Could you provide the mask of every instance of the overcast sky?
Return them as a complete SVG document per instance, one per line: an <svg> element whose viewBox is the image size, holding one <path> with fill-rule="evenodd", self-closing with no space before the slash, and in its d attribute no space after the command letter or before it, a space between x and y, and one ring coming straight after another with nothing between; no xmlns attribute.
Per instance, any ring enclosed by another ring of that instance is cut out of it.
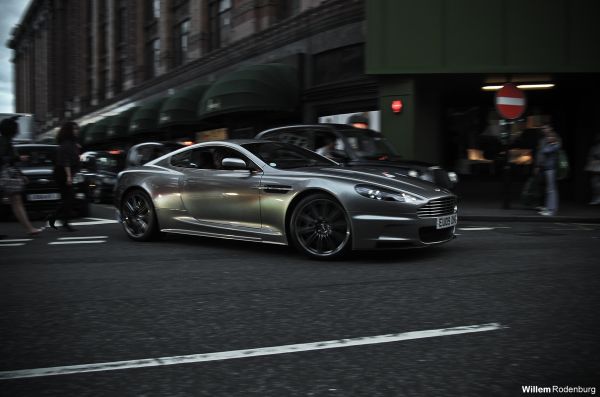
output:
<svg viewBox="0 0 600 397"><path fill-rule="evenodd" d="M12 51L6 47L8 41L13 27L20 21L22 15L30 0L0 0L2 7L0 15L0 113L14 112L13 77L13 65L10 61L12 55Z"/></svg>

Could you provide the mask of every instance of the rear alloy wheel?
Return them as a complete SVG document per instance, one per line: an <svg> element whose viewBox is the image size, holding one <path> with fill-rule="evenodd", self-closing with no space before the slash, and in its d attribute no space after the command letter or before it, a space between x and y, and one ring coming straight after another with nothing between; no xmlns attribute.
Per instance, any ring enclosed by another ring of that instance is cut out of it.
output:
<svg viewBox="0 0 600 397"><path fill-rule="evenodd" d="M314 194L301 200L294 210L291 217L290 232L293 244L304 253L313 258L328 259L339 257L351 248L351 232L349 220L346 211L335 199L325 194Z"/></svg>
<svg viewBox="0 0 600 397"><path fill-rule="evenodd" d="M150 198L146 193L140 190L134 190L127 193L123 199L121 205L121 212L123 220L123 226L125 231L130 238L137 241L148 241L156 236L158 228L154 207Z"/></svg>

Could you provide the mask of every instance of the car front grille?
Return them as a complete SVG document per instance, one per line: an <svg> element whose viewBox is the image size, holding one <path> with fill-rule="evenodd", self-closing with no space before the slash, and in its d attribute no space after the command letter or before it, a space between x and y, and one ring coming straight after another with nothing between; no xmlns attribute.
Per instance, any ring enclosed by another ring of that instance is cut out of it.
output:
<svg viewBox="0 0 600 397"><path fill-rule="evenodd" d="M419 218L427 218L443 216L454 214L454 210L456 205L456 197L450 196L431 200L426 204L422 206L417 210L417 214Z"/></svg>

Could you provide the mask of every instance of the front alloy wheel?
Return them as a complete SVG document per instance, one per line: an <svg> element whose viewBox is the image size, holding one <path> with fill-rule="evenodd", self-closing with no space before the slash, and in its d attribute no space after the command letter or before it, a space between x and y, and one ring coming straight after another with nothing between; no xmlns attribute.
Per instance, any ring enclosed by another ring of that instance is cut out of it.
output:
<svg viewBox="0 0 600 397"><path fill-rule="evenodd" d="M121 212L123 220L123 227L128 236L134 240L139 241L147 241L156 235L157 225L156 217L153 205L148 195L144 191L135 190L127 193L122 201L121 208Z"/></svg>
<svg viewBox="0 0 600 397"><path fill-rule="evenodd" d="M351 234L349 221L345 210L336 200L326 194L316 194L304 198L294 210L291 219L291 238L295 246L310 257L322 259L327 259L341 256L351 247Z"/></svg>

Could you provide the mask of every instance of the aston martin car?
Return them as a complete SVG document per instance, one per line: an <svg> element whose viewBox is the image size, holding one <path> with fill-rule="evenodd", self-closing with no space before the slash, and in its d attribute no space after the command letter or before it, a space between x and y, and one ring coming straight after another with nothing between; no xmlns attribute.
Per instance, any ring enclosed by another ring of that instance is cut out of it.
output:
<svg viewBox="0 0 600 397"><path fill-rule="evenodd" d="M363 171L358 168L348 169L325 157L298 146L274 141L254 140L231 140L201 143L172 152L141 166L123 171L119 174L116 189L116 206L125 232L132 240L147 241L161 233L174 233L290 245L311 257L322 259L340 257L351 250L388 249L429 246L453 240L457 216L456 196L449 191L428 182L383 172Z"/></svg>

